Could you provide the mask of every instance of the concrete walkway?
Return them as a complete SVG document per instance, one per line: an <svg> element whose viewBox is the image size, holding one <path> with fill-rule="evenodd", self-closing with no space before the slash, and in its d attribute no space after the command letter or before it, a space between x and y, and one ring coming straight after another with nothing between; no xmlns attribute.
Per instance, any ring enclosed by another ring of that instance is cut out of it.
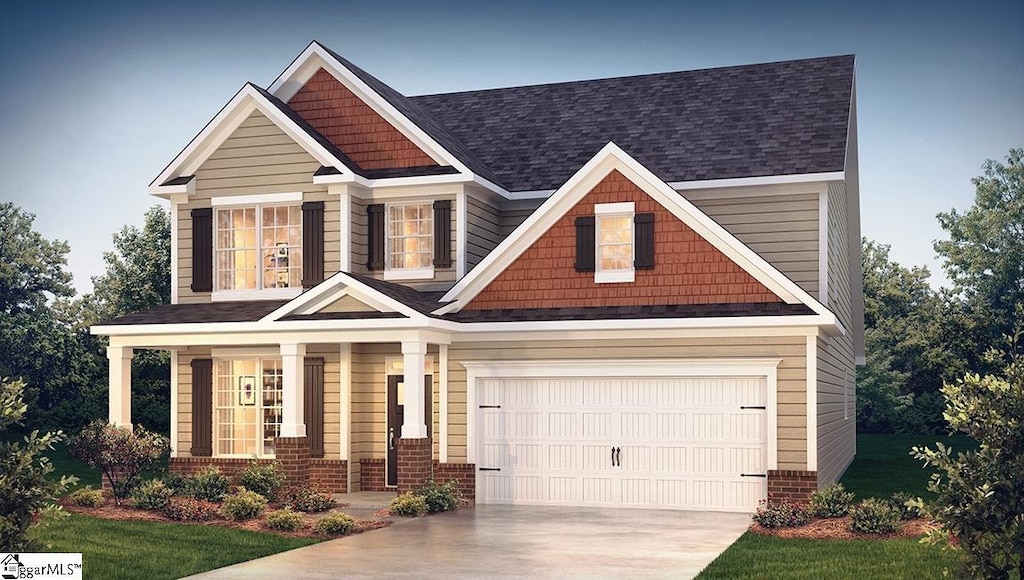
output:
<svg viewBox="0 0 1024 580"><path fill-rule="evenodd" d="M641 576L691 578L731 545L752 523L748 514L698 512L542 507L478 506L404 522L384 529L317 544L201 574L193 578L317 578L401 576L423 578L537 577L542 576L635 577Z"/></svg>

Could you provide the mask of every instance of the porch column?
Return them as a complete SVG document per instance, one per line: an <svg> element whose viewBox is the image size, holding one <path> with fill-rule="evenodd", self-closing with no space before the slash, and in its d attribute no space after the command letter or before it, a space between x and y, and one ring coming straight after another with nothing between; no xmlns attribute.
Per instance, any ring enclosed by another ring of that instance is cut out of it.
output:
<svg viewBox="0 0 1024 580"><path fill-rule="evenodd" d="M133 348L118 346L107 346L107 354L109 365L109 387L108 391L109 403L109 424L124 426L131 428L131 363L133 356Z"/></svg>
<svg viewBox="0 0 1024 580"><path fill-rule="evenodd" d="M279 345L282 358L283 389L282 398L282 423L280 427L280 437L306 437L304 389L304 359L306 348L305 344L288 343Z"/></svg>
<svg viewBox="0 0 1024 580"><path fill-rule="evenodd" d="M425 402L424 395L425 385L424 381L426 346L425 342L402 342L402 350L404 361L403 377L405 389L404 394L404 421L400 435L404 439L427 439L427 429L425 424L424 409Z"/></svg>

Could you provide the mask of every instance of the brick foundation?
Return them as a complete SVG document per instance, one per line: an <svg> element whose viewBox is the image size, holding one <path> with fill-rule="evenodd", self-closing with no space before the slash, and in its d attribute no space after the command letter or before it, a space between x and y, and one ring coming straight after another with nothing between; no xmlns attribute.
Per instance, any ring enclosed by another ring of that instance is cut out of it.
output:
<svg viewBox="0 0 1024 580"><path fill-rule="evenodd" d="M436 482L445 482L453 479L458 481L457 487L464 499L471 503L475 503L476 472L476 468L474 464L439 463L438 461L433 461L433 476Z"/></svg>
<svg viewBox="0 0 1024 580"><path fill-rule="evenodd" d="M817 471L781 470L769 470L768 475L768 495L770 499L781 499L804 502L808 501L810 494L817 489Z"/></svg>
<svg viewBox="0 0 1024 580"><path fill-rule="evenodd" d="M334 493L347 493L347 461L338 459L323 459L317 458L309 459L307 454L305 478L297 480L293 478L301 477L296 469L291 472L285 471L289 485L298 480L304 483L315 481L321 483L330 491ZM185 477L194 475L207 466L216 466L222 474L233 480L252 460L243 458L178 457L169 459L168 472ZM274 463L274 459L258 459L259 463L263 464ZM104 491L109 488L104 480ZM278 457L283 458L279 449Z"/></svg>
<svg viewBox="0 0 1024 580"><path fill-rule="evenodd" d="M359 491L386 491L386 461L382 458L362 458L359 463L360 467Z"/></svg>
<svg viewBox="0 0 1024 580"><path fill-rule="evenodd" d="M275 437L276 457L287 479L287 485L308 485L310 472L310 455L307 437Z"/></svg>
<svg viewBox="0 0 1024 580"><path fill-rule="evenodd" d="M422 486L432 475L432 442L430 438L416 439L407 439L403 438L398 440L397 449L398 462L397 469L398 492L405 492Z"/></svg>
<svg viewBox="0 0 1024 580"><path fill-rule="evenodd" d="M309 460L309 478L311 482L316 482L324 486L330 491L334 493L348 493L348 476L347 472L348 460L313 458Z"/></svg>

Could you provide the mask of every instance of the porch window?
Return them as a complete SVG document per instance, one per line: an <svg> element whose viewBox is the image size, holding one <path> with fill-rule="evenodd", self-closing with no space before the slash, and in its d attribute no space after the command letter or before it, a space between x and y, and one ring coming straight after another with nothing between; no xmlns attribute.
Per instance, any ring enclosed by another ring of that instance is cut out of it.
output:
<svg viewBox="0 0 1024 580"><path fill-rule="evenodd" d="M228 207L216 209L215 256L215 278L218 291L260 290L274 288L301 288L302 274L302 217L300 205L259 205L246 207Z"/></svg>
<svg viewBox="0 0 1024 580"><path fill-rule="evenodd" d="M433 203L404 203L387 205L386 244L386 259L385 278L406 279L433 277Z"/></svg>
<svg viewBox="0 0 1024 580"><path fill-rule="evenodd" d="M246 456L273 457L275 453L275 437L279 436L282 412L283 375L280 359L256 359L217 360L215 364L214 437L215 454L219 456Z"/></svg>

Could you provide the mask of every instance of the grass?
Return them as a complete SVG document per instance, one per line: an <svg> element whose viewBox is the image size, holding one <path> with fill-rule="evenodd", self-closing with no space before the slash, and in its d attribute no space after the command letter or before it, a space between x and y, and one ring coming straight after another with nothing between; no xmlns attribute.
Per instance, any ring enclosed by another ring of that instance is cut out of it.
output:
<svg viewBox="0 0 1024 580"><path fill-rule="evenodd" d="M961 435L952 436L885 434L862 434L857 436L857 456L841 480L847 490L854 492L859 499L870 497L889 498L894 492L901 491L928 499L933 497L927 486L932 470L910 455L911 447L924 445L934 447L935 442L939 441L955 450L962 450L976 446L969 437Z"/></svg>
<svg viewBox="0 0 1024 580"><path fill-rule="evenodd" d="M748 532L722 554L698 576L702 579L727 578L827 578L831 579L898 578L942 578L944 567L955 567L954 553L940 551L940 547L921 544L917 539L909 538L886 540L817 540L787 539L753 534Z"/></svg>
<svg viewBox="0 0 1024 580"><path fill-rule="evenodd" d="M65 518L33 531L33 537L50 544L49 552L81 552L83 556L83 576L95 578L143 579L178 578L316 543L316 539L283 537L272 534L246 531L222 527L151 522L105 520L71 513Z"/></svg>

